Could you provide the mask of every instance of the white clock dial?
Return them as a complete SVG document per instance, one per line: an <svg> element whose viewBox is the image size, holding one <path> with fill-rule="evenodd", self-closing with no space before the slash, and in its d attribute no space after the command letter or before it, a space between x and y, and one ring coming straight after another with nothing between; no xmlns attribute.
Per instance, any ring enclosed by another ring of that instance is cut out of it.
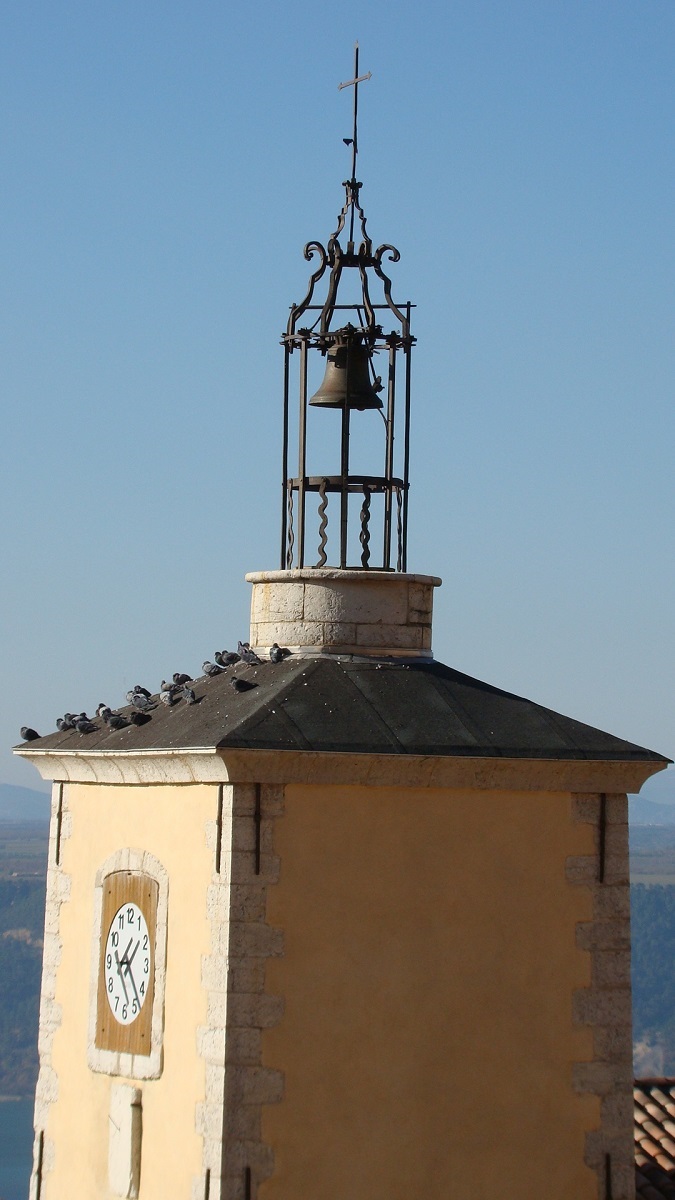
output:
<svg viewBox="0 0 675 1200"><path fill-rule="evenodd" d="M104 962L105 990L110 1009L117 1022L123 1025L130 1025L140 1013L151 986L152 952L148 927L139 905L128 901L118 909L112 920L106 941Z"/></svg>

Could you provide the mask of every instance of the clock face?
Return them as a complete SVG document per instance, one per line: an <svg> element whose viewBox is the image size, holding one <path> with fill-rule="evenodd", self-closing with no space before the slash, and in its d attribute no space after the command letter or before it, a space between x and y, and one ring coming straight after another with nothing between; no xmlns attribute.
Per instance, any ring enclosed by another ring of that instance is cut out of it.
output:
<svg viewBox="0 0 675 1200"><path fill-rule="evenodd" d="M130 901L121 905L114 914L109 929L104 951L104 976L106 997L113 1017L121 1025L130 1025L137 1019L151 990L152 968L152 946L149 929L143 912L136 903Z"/></svg>

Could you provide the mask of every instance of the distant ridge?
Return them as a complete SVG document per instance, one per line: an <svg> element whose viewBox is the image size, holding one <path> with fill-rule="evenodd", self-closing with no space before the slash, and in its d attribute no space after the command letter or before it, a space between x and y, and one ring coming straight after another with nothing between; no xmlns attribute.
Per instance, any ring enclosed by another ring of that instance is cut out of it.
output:
<svg viewBox="0 0 675 1200"><path fill-rule="evenodd" d="M48 823L50 814L50 794L21 786L4 783L0 783L0 821L20 821Z"/></svg>

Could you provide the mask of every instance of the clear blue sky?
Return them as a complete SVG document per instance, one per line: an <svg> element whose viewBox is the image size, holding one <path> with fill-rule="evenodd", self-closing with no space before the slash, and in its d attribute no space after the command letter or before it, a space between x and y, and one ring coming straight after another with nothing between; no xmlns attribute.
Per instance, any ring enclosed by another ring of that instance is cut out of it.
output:
<svg viewBox="0 0 675 1200"><path fill-rule="evenodd" d="M354 39L373 80L362 87L359 174L372 237L400 247L394 294L416 301L410 569L444 577L436 602L434 652L453 667L675 757L673 512L675 4L670 0L458 0L454 3L263 3L235 6L201 0L118 0L113 4L8 0L0 17L2 366L2 752L0 780L41 787L36 773L8 753L23 722L49 732L62 711L119 703L136 681L154 687L173 670L191 671L247 631L249 595L244 572L278 566L282 332L289 304L303 295L308 274L301 247L333 229L350 160L341 139L351 132L351 99L336 86L351 75Z"/></svg>

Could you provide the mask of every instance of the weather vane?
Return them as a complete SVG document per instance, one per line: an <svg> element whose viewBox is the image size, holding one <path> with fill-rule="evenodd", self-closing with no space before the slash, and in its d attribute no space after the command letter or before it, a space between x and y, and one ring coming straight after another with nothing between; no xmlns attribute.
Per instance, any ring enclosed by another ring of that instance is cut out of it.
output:
<svg viewBox="0 0 675 1200"><path fill-rule="evenodd" d="M351 181L352 185L356 185L356 166L358 150L357 122L358 118L358 88L360 83L370 80L372 76L371 72L359 76L359 46L357 41L355 47L354 70L354 78L338 84L338 91L350 86L354 86L353 123L353 133L352 138L344 138L343 140L347 146L352 145L352 174ZM353 241L354 217L354 210L352 206L350 218L350 241Z"/></svg>

